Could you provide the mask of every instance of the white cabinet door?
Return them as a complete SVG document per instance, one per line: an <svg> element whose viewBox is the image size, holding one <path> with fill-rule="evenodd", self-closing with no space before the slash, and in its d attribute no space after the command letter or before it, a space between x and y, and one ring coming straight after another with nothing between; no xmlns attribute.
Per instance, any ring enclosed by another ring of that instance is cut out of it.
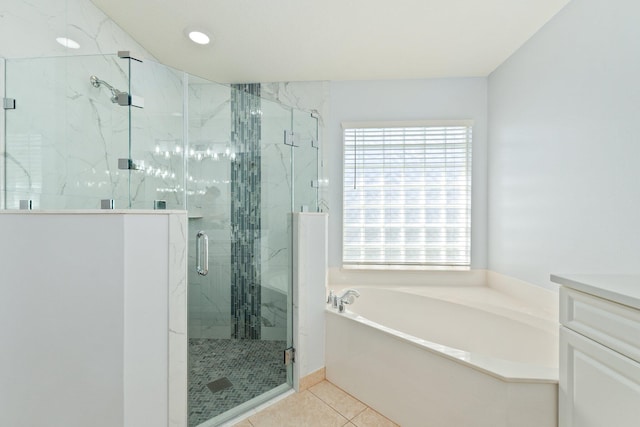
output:
<svg viewBox="0 0 640 427"><path fill-rule="evenodd" d="M638 427L640 423L640 364L587 338L564 327L560 329L560 376L559 427Z"/></svg>

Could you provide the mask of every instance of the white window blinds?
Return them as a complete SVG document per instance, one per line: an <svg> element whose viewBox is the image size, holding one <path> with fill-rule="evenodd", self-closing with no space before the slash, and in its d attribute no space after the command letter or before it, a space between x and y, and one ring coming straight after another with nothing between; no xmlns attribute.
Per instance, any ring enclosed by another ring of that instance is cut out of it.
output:
<svg viewBox="0 0 640 427"><path fill-rule="evenodd" d="M472 128L470 121L435 125L417 126L397 126L389 125L373 127L344 123L343 265L470 266L471 168Z"/></svg>

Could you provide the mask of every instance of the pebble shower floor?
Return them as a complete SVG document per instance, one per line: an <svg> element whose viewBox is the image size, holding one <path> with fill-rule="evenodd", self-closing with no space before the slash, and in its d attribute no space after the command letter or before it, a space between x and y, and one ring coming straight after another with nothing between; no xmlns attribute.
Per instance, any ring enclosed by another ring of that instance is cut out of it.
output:
<svg viewBox="0 0 640 427"><path fill-rule="evenodd" d="M189 339L189 389L188 394L189 416L189 427L194 427L204 422L286 382L286 369L283 363L283 350L287 347L283 341L244 340L224 339ZM207 385L224 377L231 383L230 387L226 381L218 381L226 387L212 393Z"/></svg>

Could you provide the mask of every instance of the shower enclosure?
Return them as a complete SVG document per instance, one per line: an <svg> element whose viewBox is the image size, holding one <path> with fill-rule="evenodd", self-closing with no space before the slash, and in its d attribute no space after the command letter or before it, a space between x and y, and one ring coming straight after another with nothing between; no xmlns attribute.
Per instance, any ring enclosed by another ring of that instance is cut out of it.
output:
<svg viewBox="0 0 640 427"><path fill-rule="evenodd" d="M106 208L127 209L187 209L189 218L188 334L189 338L189 425L214 426L284 390L292 385L292 369L282 363L284 350L292 346L291 261L291 211L316 211L318 166L317 119L308 112L299 111L260 97L260 84L220 85L149 60L140 61L121 51L116 55L70 56L54 58L9 59L4 60L4 152L0 171L4 178L1 206L7 209L29 208L53 210ZM204 249L204 240L208 240L208 254Z"/></svg>

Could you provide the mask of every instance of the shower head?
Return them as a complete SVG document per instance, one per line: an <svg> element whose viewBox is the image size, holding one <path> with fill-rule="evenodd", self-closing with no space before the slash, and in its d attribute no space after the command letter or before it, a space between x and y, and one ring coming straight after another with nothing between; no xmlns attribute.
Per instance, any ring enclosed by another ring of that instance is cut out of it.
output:
<svg viewBox="0 0 640 427"><path fill-rule="evenodd" d="M124 95L128 98L127 92L123 92L115 88L111 85L105 81L100 79L97 76L93 75L90 78L90 82L93 87L98 88L101 86L107 87L110 91L112 95L111 100L113 103L117 103L123 105L120 100L120 95ZM126 105L128 104L123 104Z"/></svg>

